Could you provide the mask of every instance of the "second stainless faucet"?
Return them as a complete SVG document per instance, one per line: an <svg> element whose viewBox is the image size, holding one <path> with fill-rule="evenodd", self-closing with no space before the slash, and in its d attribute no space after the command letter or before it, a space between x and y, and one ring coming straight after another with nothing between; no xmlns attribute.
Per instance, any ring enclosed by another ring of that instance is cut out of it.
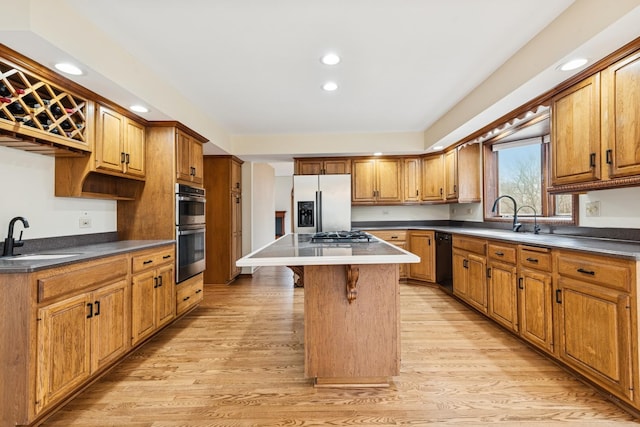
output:
<svg viewBox="0 0 640 427"><path fill-rule="evenodd" d="M517 215L518 209L516 201L512 196L507 195L504 195L497 197L494 202L491 212L495 212L498 203L502 198L506 198L510 199L513 203L513 209L514 213L513 216L513 220L512 231L516 232L520 230L521 225L517 220Z"/></svg>

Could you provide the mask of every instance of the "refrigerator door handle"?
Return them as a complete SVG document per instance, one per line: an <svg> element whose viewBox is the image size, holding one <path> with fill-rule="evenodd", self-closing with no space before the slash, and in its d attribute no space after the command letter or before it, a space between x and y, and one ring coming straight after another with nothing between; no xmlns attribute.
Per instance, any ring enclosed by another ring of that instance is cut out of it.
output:
<svg viewBox="0 0 640 427"><path fill-rule="evenodd" d="M322 220L322 191L316 191L316 232L319 232L323 231Z"/></svg>

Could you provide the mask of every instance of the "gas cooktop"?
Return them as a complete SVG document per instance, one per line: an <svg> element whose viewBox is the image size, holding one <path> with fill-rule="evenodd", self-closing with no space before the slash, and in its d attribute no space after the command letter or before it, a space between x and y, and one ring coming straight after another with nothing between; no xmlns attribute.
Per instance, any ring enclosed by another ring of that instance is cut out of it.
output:
<svg viewBox="0 0 640 427"><path fill-rule="evenodd" d="M372 236L362 231L332 231L330 232L318 232L313 235L311 241L313 243L334 243L338 242L357 243L364 243L372 241Z"/></svg>

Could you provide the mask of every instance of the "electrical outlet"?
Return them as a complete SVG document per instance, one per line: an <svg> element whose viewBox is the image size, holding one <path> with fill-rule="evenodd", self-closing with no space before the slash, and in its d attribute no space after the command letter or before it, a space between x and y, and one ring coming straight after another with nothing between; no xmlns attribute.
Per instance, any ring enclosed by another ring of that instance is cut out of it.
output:
<svg viewBox="0 0 640 427"><path fill-rule="evenodd" d="M82 228L91 228L91 218L85 217L81 217L79 220L79 227Z"/></svg>
<svg viewBox="0 0 640 427"><path fill-rule="evenodd" d="M472 208L468 208L466 212L467 214L471 215L473 213L473 209Z"/></svg>
<svg viewBox="0 0 640 427"><path fill-rule="evenodd" d="M599 217L600 215L600 201L592 201L586 203L586 216L589 217Z"/></svg>

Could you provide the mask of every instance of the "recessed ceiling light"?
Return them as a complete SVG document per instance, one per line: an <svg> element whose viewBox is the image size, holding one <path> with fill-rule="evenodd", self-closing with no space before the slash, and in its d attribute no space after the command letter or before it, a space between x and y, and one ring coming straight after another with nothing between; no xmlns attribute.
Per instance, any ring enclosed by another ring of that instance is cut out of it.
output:
<svg viewBox="0 0 640 427"><path fill-rule="evenodd" d="M54 65L56 69L67 74L74 75L82 75L83 71L78 67L72 64L68 63L58 63Z"/></svg>
<svg viewBox="0 0 640 427"><path fill-rule="evenodd" d="M341 59L340 58L337 54L333 53L329 53L321 57L321 62L326 65L335 65L339 63Z"/></svg>
<svg viewBox="0 0 640 427"><path fill-rule="evenodd" d="M435 150L440 150L444 148L443 146L437 145L438 146L433 146L432 149Z"/></svg>
<svg viewBox="0 0 640 427"><path fill-rule="evenodd" d="M588 60L584 58L577 58L566 62L560 65L558 68L561 71L569 71L574 70L581 67L586 64Z"/></svg>
<svg viewBox="0 0 640 427"><path fill-rule="evenodd" d="M134 105L130 106L130 108L132 111L140 113L145 113L149 111L148 108L145 107L141 105Z"/></svg>
<svg viewBox="0 0 640 427"><path fill-rule="evenodd" d="M372 154L375 156L380 156L384 153L380 152L376 152Z"/></svg>
<svg viewBox="0 0 640 427"><path fill-rule="evenodd" d="M327 82L322 86L323 90L328 91L333 91L337 90L338 86L337 83L330 81L331 82Z"/></svg>

